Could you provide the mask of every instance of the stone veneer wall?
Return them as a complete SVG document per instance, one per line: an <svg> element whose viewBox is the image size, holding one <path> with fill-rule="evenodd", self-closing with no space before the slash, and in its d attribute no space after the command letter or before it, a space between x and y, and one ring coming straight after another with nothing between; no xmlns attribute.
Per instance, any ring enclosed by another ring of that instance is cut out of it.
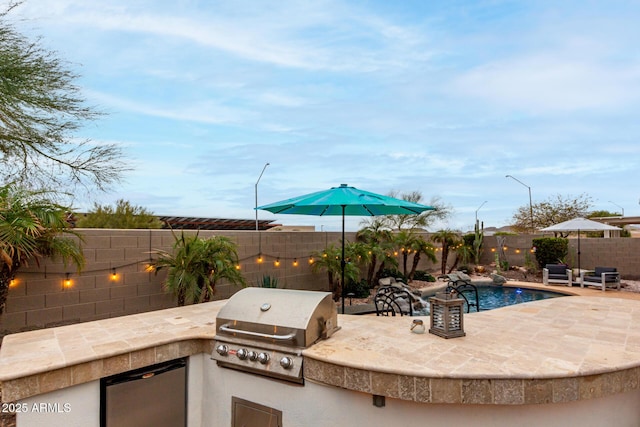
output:
<svg viewBox="0 0 640 427"><path fill-rule="evenodd" d="M84 237L83 248L87 262L85 269L79 274L71 267L66 267L60 262L46 260L39 266L34 265L21 269L16 282L11 286L5 312L0 319L0 332L14 332L26 329L107 318L172 307L176 305L175 299L163 291L162 284L166 272L148 273L145 269L152 249L171 251L174 238L169 230L128 230L86 229L81 231ZM312 273L308 260L311 253L321 250L330 244L339 245L341 234L337 232L266 232L244 231L200 231L199 236L225 235L234 240L238 245L241 268L249 286L256 286L264 274L278 278L280 287L296 289L327 290L326 273ZM581 268L592 268L596 266L616 266L625 278L640 278L640 239L630 238L592 239L582 238L581 243ZM506 257L511 265L525 265L525 253L531 248L531 236L506 236ZM495 236L487 236L484 241L485 250L481 262L487 264L494 260L492 249L498 244ZM218 284L215 299L226 299L239 289L227 284ZM570 239L570 264L576 265L577 239ZM433 264L423 258L418 268L437 272L440 263ZM62 286L67 273L71 273L72 287ZM264 262L260 264L256 262L258 253L263 253ZM117 280L110 280L113 267L118 275ZM347 241L353 241L355 233L346 233ZM455 254L451 254L449 264L454 262ZM279 257L281 266L273 265Z"/></svg>

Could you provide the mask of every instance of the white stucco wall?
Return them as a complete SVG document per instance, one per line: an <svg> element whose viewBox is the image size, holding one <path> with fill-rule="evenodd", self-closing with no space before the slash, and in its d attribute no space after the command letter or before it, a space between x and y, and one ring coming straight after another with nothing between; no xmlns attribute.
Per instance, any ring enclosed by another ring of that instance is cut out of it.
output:
<svg viewBox="0 0 640 427"><path fill-rule="evenodd" d="M640 390L601 398L560 404L532 405L468 405L422 404L387 398L385 407L380 408L373 406L371 395L317 384L307 381L303 387L218 367L206 354L191 356L189 363L188 399L188 427L214 427L231 425L231 398L234 396L282 411L284 426L326 427L343 425L375 427L401 424L405 427L422 427L426 425L452 425L542 427L576 425L583 427L599 427L604 426L631 427L640 425ZM100 395L99 380L34 397L18 402L29 410L17 414L17 427L99 427Z"/></svg>
<svg viewBox="0 0 640 427"><path fill-rule="evenodd" d="M638 426L640 422L640 391L636 391L602 398L559 404L529 405L474 405L424 404L386 398L386 407L380 408L373 406L371 395L307 382L303 387L284 383L217 367L213 361L205 360L206 383L204 390L203 420L202 427L231 426L231 397L234 396L283 411L283 426L327 427L332 426L365 426L369 427L401 425L405 427L423 427L429 425L512 427L541 427L574 425L582 427L599 427L606 426L627 427Z"/></svg>
<svg viewBox="0 0 640 427"><path fill-rule="evenodd" d="M99 417L100 411L100 382L99 380L36 396L20 401L19 404L25 404L28 411L23 413L19 412L16 418L17 426L24 427L51 427L55 426L76 427L100 427Z"/></svg>
<svg viewBox="0 0 640 427"><path fill-rule="evenodd" d="M188 427L202 427L203 400L204 374L203 370L204 360L210 356L203 354L195 354L197 355L190 356L188 361L187 402L187 423Z"/></svg>

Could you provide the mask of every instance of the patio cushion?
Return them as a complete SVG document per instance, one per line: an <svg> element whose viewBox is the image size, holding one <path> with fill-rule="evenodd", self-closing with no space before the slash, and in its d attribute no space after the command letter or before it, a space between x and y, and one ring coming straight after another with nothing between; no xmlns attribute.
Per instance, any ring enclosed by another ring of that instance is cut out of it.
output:
<svg viewBox="0 0 640 427"><path fill-rule="evenodd" d="M604 273L617 272L617 269L613 267L596 267L595 270L594 274L599 277Z"/></svg>
<svg viewBox="0 0 640 427"><path fill-rule="evenodd" d="M584 281L595 282L602 282L602 273L617 273L617 268L611 267L596 267L593 273L586 274L584 277ZM619 276L616 274L607 274L604 281L610 283L619 281Z"/></svg>
<svg viewBox="0 0 640 427"><path fill-rule="evenodd" d="M549 276L551 278L567 278L567 267L566 265L558 264L548 264L544 267L548 270ZM556 276L561 276L559 277L554 277Z"/></svg>

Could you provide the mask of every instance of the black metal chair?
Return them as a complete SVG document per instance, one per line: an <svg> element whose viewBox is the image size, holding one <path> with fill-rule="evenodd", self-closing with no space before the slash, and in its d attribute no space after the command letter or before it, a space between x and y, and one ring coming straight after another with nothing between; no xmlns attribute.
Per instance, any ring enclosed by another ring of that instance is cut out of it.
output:
<svg viewBox="0 0 640 427"><path fill-rule="evenodd" d="M413 303L411 294L407 291L396 286L388 285L379 288L374 298L374 303L377 316L396 316L396 314L413 316Z"/></svg>
<svg viewBox="0 0 640 427"><path fill-rule="evenodd" d="M449 285L445 288L445 292L450 293L455 293L465 301L466 309L467 313L471 312L470 311L471 307L475 307L476 311L479 312L480 308L478 291L476 286L470 283L463 281L457 281Z"/></svg>

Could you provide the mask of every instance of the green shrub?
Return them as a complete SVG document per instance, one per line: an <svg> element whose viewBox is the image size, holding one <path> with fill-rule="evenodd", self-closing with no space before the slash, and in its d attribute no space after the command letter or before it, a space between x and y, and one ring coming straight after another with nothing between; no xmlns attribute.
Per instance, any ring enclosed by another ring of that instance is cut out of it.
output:
<svg viewBox="0 0 640 427"><path fill-rule="evenodd" d="M434 276L427 272L422 270L416 270L415 274L414 275L414 280L431 282L435 282L437 280Z"/></svg>
<svg viewBox="0 0 640 427"><path fill-rule="evenodd" d="M258 287L267 288L277 288L278 286L278 278L267 275L264 275L261 280L258 280Z"/></svg>
<svg viewBox="0 0 640 427"><path fill-rule="evenodd" d="M382 275L380 276L381 278L392 277L396 279L400 279L402 281L406 283L406 278L399 270L391 268L386 268L382 270ZM414 274L414 278L415 280L415 276Z"/></svg>
<svg viewBox="0 0 640 427"><path fill-rule="evenodd" d="M462 236L463 242L464 245L468 246L473 247L474 242L476 238L476 236L474 233L470 233Z"/></svg>
<svg viewBox="0 0 640 427"><path fill-rule="evenodd" d="M353 294L352 298L366 298L370 296L370 289L366 280L364 279L358 282L352 281L348 282L345 288L345 295Z"/></svg>
<svg viewBox="0 0 640 427"><path fill-rule="evenodd" d="M535 257L539 267L543 269L546 264L555 264L566 258L568 254L568 241L564 238L552 238L547 237L543 238L536 238L531 241L535 249Z"/></svg>
<svg viewBox="0 0 640 427"><path fill-rule="evenodd" d="M461 271L467 274L469 274L473 272L474 270L474 268L468 265L462 265L457 268L458 271Z"/></svg>

